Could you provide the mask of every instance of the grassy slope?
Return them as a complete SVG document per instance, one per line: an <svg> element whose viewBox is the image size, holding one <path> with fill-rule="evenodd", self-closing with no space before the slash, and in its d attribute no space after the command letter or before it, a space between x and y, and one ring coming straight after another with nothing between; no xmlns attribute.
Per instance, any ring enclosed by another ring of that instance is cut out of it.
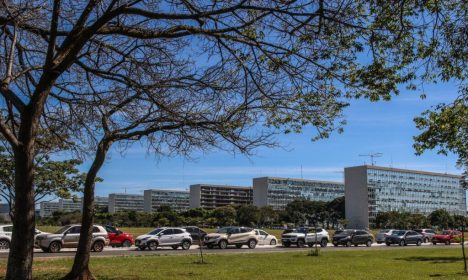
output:
<svg viewBox="0 0 468 280"><path fill-rule="evenodd" d="M307 257L305 252L280 253L262 253L227 255L206 255L207 265L196 264L197 256L163 256L92 258L91 269L99 279L118 280L166 279L175 280L195 279L206 280L230 280L247 279L251 280L292 279L344 279L348 280L361 279L467 279L460 274L463 268L459 248L440 248L422 249L367 250L351 251L336 251L322 252L320 257ZM71 266L72 259L55 259L57 260L36 261L34 265L34 274L37 279L57 279L65 274ZM4 275L5 269L5 261L0 261L0 275Z"/></svg>

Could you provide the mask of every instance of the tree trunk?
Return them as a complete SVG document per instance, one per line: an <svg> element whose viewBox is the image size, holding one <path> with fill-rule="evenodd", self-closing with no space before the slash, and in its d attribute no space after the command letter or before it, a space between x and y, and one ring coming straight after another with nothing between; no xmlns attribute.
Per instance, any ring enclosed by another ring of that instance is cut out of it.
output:
<svg viewBox="0 0 468 280"><path fill-rule="evenodd" d="M32 279L32 270L35 224L35 206L33 182L34 178L34 151L29 141L26 145L22 145L14 149L15 165L15 184L14 215L12 220L14 229L12 235L8 261L6 280L25 280Z"/></svg>
<svg viewBox="0 0 468 280"><path fill-rule="evenodd" d="M95 279L89 268L90 252L92 245L92 237L94 217L94 200L95 182L98 172L104 163L107 152L111 144L109 141L102 140L99 144L96 153L94 161L87 174L84 189L83 205L81 229L79 242L72 269L62 280L90 280Z"/></svg>

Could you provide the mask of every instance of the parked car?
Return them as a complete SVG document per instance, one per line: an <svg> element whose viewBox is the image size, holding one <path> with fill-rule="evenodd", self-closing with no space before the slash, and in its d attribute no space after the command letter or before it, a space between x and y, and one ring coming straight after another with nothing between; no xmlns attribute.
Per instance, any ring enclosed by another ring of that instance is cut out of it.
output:
<svg viewBox="0 0 468 280"><path fill-rule="evenodd" d="M400 246L405 246L409 244L414 244L418 246L421 246L424 236L415 231L411 230L394 230L390 236L387 236L385 242L387 246L389 246L393 244L397 244Z"/></svg>
<svg viewBox="0 0 468 280"><path fill-rule="evenodd" d="M432 239L432 243L435 245L438 243L444 243L445 245L449 245L454 242L460 242L460 241L456 239L461 238L461 232L456 230L445 230L440 234L435 234Z"/></svg>
<svg viewBox="0 0 468 280"><path fill-rule="evenodd" d="M332 242L334 246L343 245L347 247L349 247L352 245L357 246L361 244L363 244L369 247L372 245L374 238L372 234L365 230L346 229L339 233L334 235L333 238Z"/></svg>
<svg viewBox="0 0 468 280"><path fill-rule="evenodd" d="M254 249L258 242L258 241L255 229L244 227L224 227L219 229L218 229L216 233L210 233L205 236L204 242L209 249L211 249L217 246L222 249L226 249L228 245L234 245L238 248L240 248L244 245L247 245L249 249Z"/></svg>
<svg viewBox="0 0 468 280"><path fill-rule="evenodd" d="M385 241L386 237L391 235L393 231L396 231L393 229L381 229L376 235L375 239L378 244L385 243Z"/></svg>
<svg viewBox="0 0 468 280"><path fill-rule="evenodd" d="M40 234L35 237L35 246L41 248L45 252L57 253L63 248L77 248L81 229L81 225L75 224L77 225L71 225L65 226L60 229L54 233L46 233ZM99 252L103 251L104 247L109 244L109 240L107 232L104 227L97 225L93 225L92 244L91 251Z"/></svg>
<svg viewBox="0 0 468 280"><path fill-rule="evenodd" d="M289 247L294 244L298 247L304 247L306 243L306 236L308 232L308 228L302 227L295 229L288 229L284 230L282 234L281 239L283 246L288 247Z"/></svg>
<svg viewBox="0 0 468 280"><path fill-rule="evenodd" d="M433 237L436 233L433 229L416 229L415 231L423 235L423 241L424 243L431 242Z"/></svg>
<svg viewBox="0 0 468 280"><path fill-rule="evenodd" d="M0 226L0 250L6 250L10 248L11 239L12 227L11 225L4 225Z"/></svg>
<svg viewBox="0 0 468 280"><path fill-rule="evenodd" d="M185 229L181 228L175 228L163 227L161 228L157 228L147 234L138 236L135 241L135 245L141 250L145 250L147 248L150 250L155 250L159 247L172 247L174 250L180 247L184 250L188 250L192 243L192 239L190 234Z"/></svg>
<svg viewBox="0 0 468 280"><path fill-rule="evenodd" d="M112 226L106 224L105 228L108 234L108 237L110 241L110 245L113 247L118 247L116 246L123 247L131 247L134 243L134 238L132 234L124 232Z"/></svg>
<svg viewBox="0 0 468 280"><path fill-rule="evenodd" d="M191 235L193 243L194 242L199 243L201 239L202 241L207 234L207 233L201 229L195 226L187 226L189 227L185 227L185 230Z"/></svg>
<svg viewBox="0 0 468 280"><path fill-rule="evenodd" d="M258 245L275 245L279 242L277 242L277 238L273 235L270 234L263 230L259 229L255 229L256 235L257 235Z"/></svg>
<svg viewBox="0 0 468 280"><path fill-rule="evenodd" d="M321 228L316 228L318 229L309 229L309 231L306 236L306 244L310 247L314 246L317 242L321 247L325 247L328 245L329 239L330 239L329 234L326 230Z"/></svg>

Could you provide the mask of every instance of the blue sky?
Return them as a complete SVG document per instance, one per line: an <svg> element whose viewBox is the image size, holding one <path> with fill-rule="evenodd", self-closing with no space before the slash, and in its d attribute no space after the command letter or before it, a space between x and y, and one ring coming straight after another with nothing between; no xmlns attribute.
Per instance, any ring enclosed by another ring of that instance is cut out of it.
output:
<svg viewBox="0 0 468 280"><path fill-rule="evenodd" d="M146 153L145 147L136 144L123 154L113 149L99 175L105 180L98 184L96 190L97 196L115 192L140 193L147 188L188 189L189 185L198 183L231 184L243 186L250 186L254 177L269 176L300 178L302 164L302 178L313 179L343 181L343 167L370 163L370 159L359 155L374 152L383 153L383 157L376 159L376 165L458 174L462 173L455 166L456 159L455 155L443 156L430 151L421 156L416 156L412 147L413 137L419 133L412 120L423 111L441 102L452 102L457 94L456 84L442 84L437 85L425 86L424 92L428 97L423 100L419 98L420 92L402 90L401 94L389 102L381 102L373 103L366 100L354 100L345 111L347 123L343 134L333 134L330 138L316 142L311 141L312 131L305 131L301 134L279 135L278 140L285 148L271 149L263 148L256 150L256 154L248 158L242 155L234 155L224 152L214 151L204 154L195 154L192 160L181 158L159 158ZM90 163L85 163L82 167L85 172Z"/></svg>

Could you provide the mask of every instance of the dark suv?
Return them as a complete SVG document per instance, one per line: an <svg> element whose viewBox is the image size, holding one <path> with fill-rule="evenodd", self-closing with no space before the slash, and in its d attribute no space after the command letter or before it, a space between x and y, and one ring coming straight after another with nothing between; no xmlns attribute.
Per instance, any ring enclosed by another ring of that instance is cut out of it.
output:
<svg viewBox="0 0 468 280"><path fill-rule="evenodd" d="M357 246L361 244L365 245L369 248L372 244L374 239L373 235L368 232L365 230L358 230L348 229L334 235L332 241L332 242L334 246L343 245L347 247L349 247L352 245Z"/></svg>
<svg viewBox="0 0 468 280"><path fill-rule="evenodd" d="M188 226L184 228L191 236L194 243L198 243L202 240L203 240L207 233L201 229L195 226Z"/></svg>

